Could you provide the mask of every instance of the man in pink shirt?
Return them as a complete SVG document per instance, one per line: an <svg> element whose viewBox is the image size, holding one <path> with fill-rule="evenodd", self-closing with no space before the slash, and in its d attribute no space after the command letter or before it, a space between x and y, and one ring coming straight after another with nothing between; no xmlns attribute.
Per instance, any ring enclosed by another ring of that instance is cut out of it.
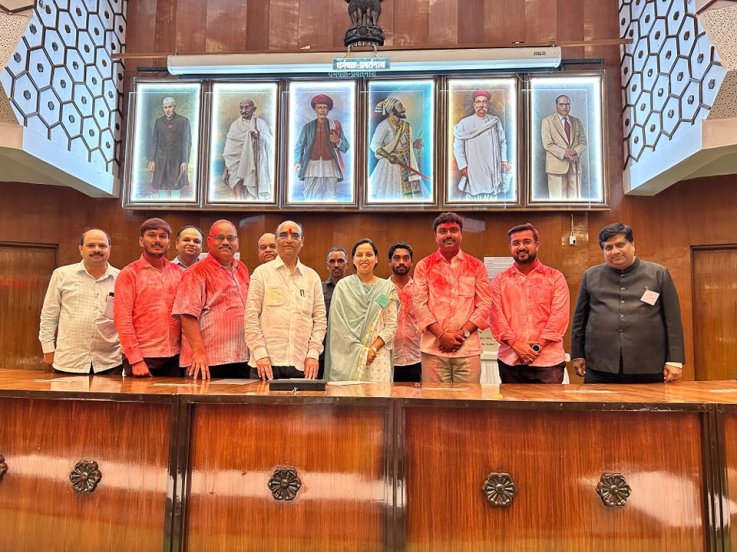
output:
<svg viewBox="0 0 737 552"><path fill-rule="evenodd" d="M495 339L499 342L498 363L501 381L505 383L562 383L566 364L563 340L569 321L569 291L564 276L559 271L544 265L536 258L539 245L538 231L531 223L514 226L508 232L510 250L514 258L514 265L494 278L492 282L492 304L491 327Z"/></svg>
<svg viewBox="0 0 737 552"><path fill-rule="evenodd" d="M394 341L394 382L421 382L421 363L420 334L417 324L417 317L413 300L415 285L410 273L413 263L413 251L411 246L404 242L395 242L388 248L388 258L392 274L389 279L395 285L400 302L400 308L398 313L397 330Z"/></svg>
<svg viewBox="0 0 737 552"><path fill-rule="evenodd" d="M115 297L114 322L119 335L123 357L123 368L126 375L141 376L182 376L179 361L181 330L180 321L171 316L174 299L183 270L165 258L170 242L171 227L161 218L150 218L141 224L139 244L143 249L142 256L122 269L115 282Z"/></svg>
<svg viewBox="0 0 737 552"><path fill-rule="evenodd" d="M244 317L250 277L247 267L234 257L240 245L235 225L226 220L218 220L211 226L207 240L209 252L206 258L196 263L185 271L174 305L173 314L180 318L185 339L180 360L188 375L196 379L201 374L203 379L216 378L249 378L249 368L247 364L249 356L244 334Z"/></svg>
<svg viewBox="0 0 737 552"><path fill-rule="evenodd" d="M415 286L414 301L417 312L419 329L422 333L421 342L422 381L432 383L479 383L481 368L480 362L481 346L477 330L487 328L491 304L491 291L486 269L481 261L461 251L463 221L456 213L446 212L434 219L433 227L438 250L420 261L416 267L414 275Z"/></svg>

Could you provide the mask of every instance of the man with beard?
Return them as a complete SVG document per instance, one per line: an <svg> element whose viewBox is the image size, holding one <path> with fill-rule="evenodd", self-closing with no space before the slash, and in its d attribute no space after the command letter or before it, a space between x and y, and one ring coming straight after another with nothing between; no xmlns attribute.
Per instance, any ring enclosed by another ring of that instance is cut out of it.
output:
<svg viewBox="0 0 737 552"><path fill-rule="evenodd" d="M328 119L328 114L334 107L333 99L325 94L318 94L311 99L311 106L315 113L316 118L304 125L295 146L294 157L296 162L295 169L299 179L304 181L304 201L335 201L337 197L337 183L343 180L345 169L341 154L347 152L349 144L339 121Z"/></svg>
<svg viewBox="0 0 737 552"><path fill-rule="evenodd" d="M482 351L478 330L487 328L491 306L491 292L487 272L483 262L461 251L463 221L456 213L446 212L438 216L432 223L438 250L420 261L415 269L414 278L416 287L413 298L417 313L419 329L422 333L421 344L422 381L430 383L479 383L481 371L480 355Z"/></svg>
<svg viewBox="0 0 737 552"><path fill-rule="evenodd" d="M265 233L257 240L257 255L260 264L264 264L275 259L277 256L277 246L275 233Z"/></svg>
<svg viewBox="0 0 737 552"><path fill-rule="evenodd" d="M186 339L182 349L181 364L186 370L187 375L196 379L200 374L203 379L240 377L249 378L248 351L244 337L244 317L250 278L246 265L234 258L239 246L236 228L231 222L220 219L211 226L208 237L208 256L184 272L172 311L175 318L181 319L183 332Z"/></svg>
<svg viewBox="0 0 737 552"><path fill-rule="evenodd" d="M454 154L461 178L457 186L467 199L492 200L508 191L502 175L512 169L507 159L507 150L505 133L499 118L489 113L490 93L483 90L476 90L472 96L472 106L475 113L462 119L454 128Z"/></svg>
<svg viewBox="0 0 737 552"><path fill-rule="evenodd" d="M394 97L389 97L375 105L375 112L380 113L386 118L376 126L369 146L378 160L369 178L373 196L380 200L422 198L423 195L418 165L415 154L415 148L422 149L422 140L413 140L411 124L405 120L406 110L402 102Z"/></svg>
<svg viewBox="0 0 737 552"><path fill-rule="evenodd" d="M60 267L53 271L41 312L39 339L42 346L44 364L52 366L55 371L85 374L120 374L121 356L119 340L112 322L112 295L115 280L120 271L108 263L110 252L110 241L107 233L99 229L92 229L83 233L80 239L79 250L83 261Z"/></svg>
<svg viewBox="0 0 737 552"><path fill-rule="evenodd" d="M251 379L307 378L313 380L318 374L318 358L323 349L323 341L327 327L325 308L320 278L316 271L303 265L298 256L304 244L304 232L300 225L292 221L284 221L277 227L276 234L278 255L276 259L255 269L251 281L245 318L245 333L250 352Z"/></svg>
<svg viewBox="0 0 737 552"><path fill-rule="evenodd" d="M184 269L186 269L197 261L202 251L203 237L203 232L197 227L192 225L188 225L181 228L176 235L175 246L177 252L177 256L172 262Z"/></svg>
<svg viewBox="0 0 737 552"><path fill-rule="evenodd" d="M497 362L502 383L562 383L566 364L563 340L569 321L569 290L563 274L557 270L543 265L536 257L540 245L538 231L532 224L527 223L511 228L508 232L509 248L514 260L513 266L496 276L491 283L492 294L491 330L499 345Z"/></svg>
<svg viewBox="0 0 737 552"><path fill-rule="evenodd" d="M171 314L175 295L183 273L182 269L165 258L170 242L171 227L161 218L152 218L143 222L140 229L139 245L144 249L141 257L121 270L115 284L115 298L114 321L119 335L123 356L123 367L126 375L141 376L180 376L179 357L181 338L181 324Z"/></svg>
<svg viewBox="0 0 737 552"><path fill-rule="evenodd" d="M395 242L389 247L388 258L392 274L389 279L395 285L400 302L397 330L394 341L394 382L421 382L421 365L420 334L417 322L417 317L413 301L415 287L414 280L409 276L413 261L413 251L410 245L404 242Z"/></svg>

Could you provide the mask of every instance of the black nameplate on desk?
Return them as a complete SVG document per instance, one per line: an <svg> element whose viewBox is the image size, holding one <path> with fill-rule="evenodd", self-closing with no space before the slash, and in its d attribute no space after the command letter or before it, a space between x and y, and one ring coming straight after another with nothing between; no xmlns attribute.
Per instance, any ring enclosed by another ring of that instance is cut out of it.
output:
<svg viewBox="0 0 737 552"><path fill-rule="evenodd" d="M277 379L269 381L269 391L324 391L326 388L326 380L322 379L311 379L296 378L292 379Z"/></svg>

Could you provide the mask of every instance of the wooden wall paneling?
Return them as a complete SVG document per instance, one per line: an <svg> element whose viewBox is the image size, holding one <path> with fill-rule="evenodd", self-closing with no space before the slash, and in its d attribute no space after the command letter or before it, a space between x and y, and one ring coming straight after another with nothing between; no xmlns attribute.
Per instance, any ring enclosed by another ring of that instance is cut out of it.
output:
<svg viewBox="0 0 737 552"><path fill-rule="evenodd" d="M251 24L248 7L252 2L247 2L245 7L243 0L228 0L202 1L198 3L207 7L205 17L199 23L206 28L205 43L205 51L209 53L240 53L244 51ZM257 28L253 28L253 32L258 32Z"/></svg>
<svg viewBox="0 0 737 552"><path fill-rule="evenodd" d="M431 45L432 43L429 26L430 16L429 17L431 0L404 0L401 2L394 2L393 19L393 46L398 47L407 47L418 48L422 45Z"/></svg>
<svg viewBox="0 0 737 552"><path fill-rule="evenodd" d="M442 48L446 47L451 48L457 46L459 39L459 11L458 0L436 0L430 4L428 24L430 31L428 38L429 42L433 47Z"/></svg>
<svg viewBox="0 0 737 552"><path fill-rule="evenodd" d="M527 44L550 44L555 40L558 28L557 21L558 5L559 1L541 0L526 0L524 7L525 15L525 29L524 39Z"/></svg>
<svg viewBox="0 0 737 552"><path fill-rule="evenodd" d="M269 49L274 50L297 50L304 45L300 43L299 26L300 0L270 0L269 21L268 27L269 39Z"/></svg>
<svg viewBox="0 0 737 552"><path fill-rule="evenodd" d="M27 369L43 370L42 353L38 338L39 318L49 280L52 272L56 267L57 247L52 245L47 246L22 243L0 243L0 308L0 366L11 366Z"/></svg>
<svg viewBox="0 0 737 552"><path fill-rule="evenodd" d="M246 16L247 28L245 36L245 51L264 51L268 49L269 45L269 40L270 2L255 2L251 1L246 3Z"/></svg>
<svg viewBox="0 0 737 552"><path fill-rule="evenodd" d="M168 16L176 2L168 0L153 0L148 2L132 2L127 5L126 14L126 44L125 53L140 52L168 51L170 44L164 41L164 45L158 42L161 33L165 32L164 27L168 27L165 31L170 32L174 31L173 17ZM150 25L131 25L129 22L148 21ZM158 33L155 26L157 23L162 26ZM154 30L150 26L152 21L154 25ZM137 50L132 49L132 45ZM166 12L164 7L166 4Z"/></svg>
<svg viewBox="0 0 737 552"><path fill-rule="evenodd" d="M348 4L344 2L335 2L331 0L301 0L297 16L299 33L299 48L310 46L310 50L327 50L342 46L343 34L350 24L347 8ZM336 35L336 26L341 26L344 31Z"/></svg>
<svg viewBox="0 0 737 552"><path fill-rule="evenodd" d="M170 404L98 401L24 399L3 397L0 401L0 444L8 469L0 486L0 515L4 522L0 536L0 549L17 551L56 550L100 551L163 550L166 531ZM74 491L68 476L80 460L96 461L102 477L93 493Z"/></svg>
<svg viewBox="0 0 737 552"><path fill-rule="evenodd" d="M210 31L206 23L209 9L211 5L214 7L218 4L220 0L176 0L176 50L181 53L207 53L207 38Z"/></svg>
<svg viewBox="0 0 737 552"><path fill-rule="evenodd" d="M483 23L485 43L490 47L506 47L511 46L520 41L525 41L525 0L512 0L507 2L497 1L485 3L484 17L478 23Z"/></svg>
<svg viewBox="0 0 737 552"><path fill-rule="evenodd" d="M186 522L186 548L192 550L382 550L388 545L392 498L390 468L390 407L373 402L370 406L296 403L292 404L195 404L193 414ZM268 484L276 469L294 468L302 484L292 500L275 500Z"/></svg>
<svg viewBox="0 0 737 552"><path fill-rule="evenodd" d="M706 545L700 418L699 412L647 412L548 410L529 410L513 408L451 408L435 403L432 408L405 406L404 484L406 489L406 550L438 550L513 550L536 549L571 552L589 550L605 551L704 550ZM632 490L625 506L617 508L606 507L595 490L603 473L621 473ZM516 486L516 495L508 507L491 507L481 489L491 472L509 473Z"/></svg>
<svg viewBox="0 0 737 552"><path fill-rule="evenodd" d="M696 249L692 252L693 291L692 297L693 307L694 369L696 380L723 380L732 379L737 376L737 367L734 362L737 357L737 327L734 322L737 318L737 302L735 295L734 276L737 272L737 246Z"/></svg>
<svg viewBox="0 0 737 552"><path fill-rule="evenodd" d="M489 16L489 11L494 9L491 3L480 0L466 0L462 1L456 0L457 23L456 38L458 45L470 44L475 45L485 44L489 41L490 37L484 23ZM515 4L514 0L508 4Z"/></svg>

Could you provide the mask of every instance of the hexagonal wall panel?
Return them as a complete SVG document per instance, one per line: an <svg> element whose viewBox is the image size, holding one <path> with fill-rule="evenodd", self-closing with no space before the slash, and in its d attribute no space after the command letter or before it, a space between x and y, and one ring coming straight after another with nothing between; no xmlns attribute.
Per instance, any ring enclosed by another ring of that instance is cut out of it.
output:
<svg viewBox="0 0 737 552"><path fill-rule="evenodd" d="M98 169L113 175L117 173L116 155L120 144L122 79L117 76L122 73L120 63L112 63L112 55L124 50L127 0L46 0L36 4L27 26L2 72L2 83L16 117L24 125L48 136L49 140L93 164Z"/></svg>

